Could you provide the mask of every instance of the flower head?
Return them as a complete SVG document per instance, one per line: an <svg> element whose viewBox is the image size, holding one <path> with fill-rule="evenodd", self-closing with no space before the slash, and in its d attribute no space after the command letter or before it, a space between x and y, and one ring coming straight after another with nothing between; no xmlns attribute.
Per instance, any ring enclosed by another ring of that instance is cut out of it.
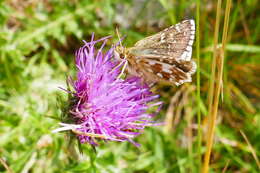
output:
<svg viewBox="0 0 260 173"><path fill-rule="evenodd" d="M133 138L141 133L140 130L144 129L147 126L155 125L151 118L155 115L146 113L148 108L161 105L161 102L153 102L159 96L152 93L147 85L142 82L140 78L136 77L131 77L124 80L119 78L121 66L112 59L114 50L114 47L110 48L107 52L103 53L102 50L106 43L107 37L96 41L94 41L94 34L90 42L85 42L85 45L78 50L76 54L76 61L77 73L76 80L71 80L70 83L72 86L74 91L71 92L73 100L73 104L69 112L70 119L72 119L74 124L69 124L61 123L62 127L54 131L72 130L77 136L81 143L89 143L93 145L97 145L96 139L120 141L129 141L135 144L132 139ZM95 47L96 42L104 42L98 51Z"/></svg>

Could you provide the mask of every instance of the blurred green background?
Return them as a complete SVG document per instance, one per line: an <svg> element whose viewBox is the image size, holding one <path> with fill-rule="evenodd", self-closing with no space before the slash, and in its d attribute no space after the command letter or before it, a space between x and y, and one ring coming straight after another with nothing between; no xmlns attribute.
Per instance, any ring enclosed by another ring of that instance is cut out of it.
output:
<svg viewBox="0 0 260 173"><path fill-rule="evenodd" d="M43 173L104 172L135 173L198 172L203 162L199 160L205 152L205 137L208 108L208 97L212 58L213 37L215 21L217 1L211 0L200 0L201 7L200 14L200 33L201 89L200 108L202 115L202 147L198 150L197 118L198 106L198 97L196 97L196 75L193 76L193 82L179 87L173 87L160 84L154 89L165 103L159 117L159 121L166 121L165 125L145 129L144 133L134 140L142 145L139 149L129 143L104 142L97 148L96 154L89 145L82 145L84 155L78 155L77 144L69 145L69 140L64 133L52 134L50 131L58 127L58 120L49 117L59 117L61 113L57 105L57 97L66 95L57 87L66 87L65 78L69 75L73 75L75 71L74 60L74 53L83 44L82 40L89 41L92 31L99 38L109 35L113 35L109 45L118 41L114 28L118 27L121 35L128 35L122 44L126 46L132 46L135 42L164 28L179 22L184 19L196 18L196 0L190 0L95 0L1 0L0 6L0 172ZM224 75L213 148L211 158L211 165L210 172L259 172L260 141L260 76L260 68L259 64L260 52L260 29L259 0L238 0L233 2L230 15L230 23L224 68ZM221 22L220 37L222 32L225 1L221 10ZM193 57L196 61L196 51L194 45ZM200 157L199 150L203 153Z"/></svg>

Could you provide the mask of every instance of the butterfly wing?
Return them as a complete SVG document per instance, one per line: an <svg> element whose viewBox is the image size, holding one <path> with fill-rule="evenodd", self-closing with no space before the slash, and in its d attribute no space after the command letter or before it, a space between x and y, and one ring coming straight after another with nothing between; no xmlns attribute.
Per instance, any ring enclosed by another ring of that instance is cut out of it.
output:
<svg viewBox="0 0 260 173"><path fill-rule="evenodd" d="M194 41L195 33L195 24L193 20L185 20L162 31L156 34L141 40L136 43L134 47L129 49L129 53L135 57L138 65L143 67L142 72L147 75L148 74L160 80L169 81L177 85L179 85L185 82L191 82L191 76L196 70L196 64L191 60L192 50L192 45Z"/></svg>
<svg viewBox="0 0 260 173"><path fill-rule="evenodd" d="M156 34L143 39L137 42L133 48L133 51L137 53L137 54L154 55L162 55L179 60L184 60L189 61L191 58L192 50L192 46L194 41L195 35L195 25L194 20L184 20L182 22L172 26Z"/></svg>
<svg viewBox="0 0 260 173"><path fill-rule="evenodd" d="M139 67L137 68L141 69L141 74L143 74L145 80L149 82L159 81L163 81L172 83L178 86L186 82L191 82L192 80L191 76L196 70L196 65L194 61L182 61L180 62L176 61L169 63L168 61L167 63L156 60L157 59L147 61L147 59L143 59L138 62Z"/></svg>

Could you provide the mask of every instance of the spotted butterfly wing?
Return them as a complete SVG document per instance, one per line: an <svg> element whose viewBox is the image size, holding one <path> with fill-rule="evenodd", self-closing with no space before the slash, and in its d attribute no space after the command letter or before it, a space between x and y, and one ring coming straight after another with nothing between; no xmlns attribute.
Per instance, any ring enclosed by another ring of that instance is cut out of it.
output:
<svg viewBox="0 0 260 173"><path fill-rule="evenodd" d="M195 24L193 20L184 20L182 22L172 26L156 34L143 39L137 42L134 47L127 49L127 59L129 63L129 67L130 73L132 72L141 76L147 81L155 82L156 81L165 81L173 83L177 85L183 84L185 82L191 82L191 76L196 70L196 66L195 62L191 60L192 50L192 45L194 41L195 33Z"/></svg>

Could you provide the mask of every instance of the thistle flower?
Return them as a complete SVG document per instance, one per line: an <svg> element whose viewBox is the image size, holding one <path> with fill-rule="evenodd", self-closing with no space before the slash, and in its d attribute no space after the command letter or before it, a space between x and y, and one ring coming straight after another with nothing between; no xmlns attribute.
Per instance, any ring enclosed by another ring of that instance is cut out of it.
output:
<svg viewBox="0 0 260 173"><path fill-rule="evenodd" d="M151 92L149 87L141 81L141 79L137 77L129 77L124 80L119 78L121 66L112 59L114 50L114 47L110 48L106 53L102 53L102 50L106 43L107 37L94 41L94 33L90 42L85 42L85 45L78 50L76 54L76 61L77 73L76 80L70 80L69 84L73 87L73 91L66 91L72 95L72 105L68 113L69 117L73 122L73 124L60 123L63 127L54 130L54 132L70 130L75 133L81 143L89 143L92 145L97 145L96 139L110 140L115 141L129 141L137 145L132 139L133 138L141 133L141 130L148 126L156 125L151 119L156 114L150 114L146 113L148 108L160 106L161 102L155 102L153 101L159 97ZM99 50L94 47L97 42L104 42Z"/></svg>

